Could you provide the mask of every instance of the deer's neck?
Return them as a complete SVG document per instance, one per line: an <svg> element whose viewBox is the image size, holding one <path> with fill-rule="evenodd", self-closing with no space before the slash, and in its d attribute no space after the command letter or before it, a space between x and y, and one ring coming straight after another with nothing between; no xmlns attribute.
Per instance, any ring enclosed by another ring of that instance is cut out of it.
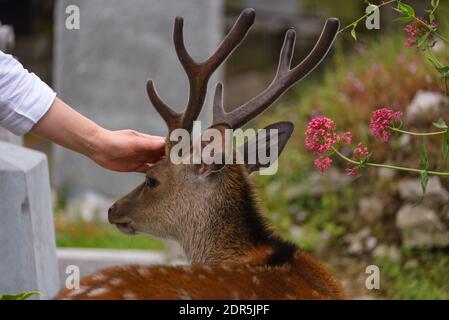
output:
<svg viewBox="0 0 449 320"><path fill-rule="evenodd" d="M225 193L226 197L221 197L210 202L214 204L210 209L209 219L196 220L194 225L189 228L191 232L183 232L180 236L180 242L185 251L189 261L194 264L249 263L268 264L273 265L282 264L292 260L297 247L274 236L268 228L254 197L252 184L244 180L242 188L233 188L230 193Z"/></svg>

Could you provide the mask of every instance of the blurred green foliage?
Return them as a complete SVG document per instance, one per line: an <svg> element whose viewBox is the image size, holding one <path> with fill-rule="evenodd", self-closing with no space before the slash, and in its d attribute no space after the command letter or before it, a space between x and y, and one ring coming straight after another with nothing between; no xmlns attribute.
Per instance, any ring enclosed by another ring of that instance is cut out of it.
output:
<svg viewBox="0 0 449 320"><path fill-rule="evenodd" d="M114 226L98 222L87 222L83 221L67 222L63 222L56 220L56 243L58 247L100 248L127 249L160 250L164 248L163 242L154 239L145 235L125 235L118 231Z"/></svg>
<svg viewBox="0 0 449 320"><path fill-rule="evenodd" d="M418 251L413 251L402 249L403 262L392 261L385 257L379 257L376 262L382 269L381 289L386 296L392 299L449 299L449 273L447 272L449 267L449 258L447 254L443 252Z"/></svg>
<svg viewBox="0 0 449 320"><path fill-rule="evenodd" d="M273 176L258 176L257 183L266 211L277 230L330 265L332 260L340 260L347 250L343 235L359 231L364 226L356 213L358 200L362 197L375 194L388 204L384 218L371 227L372 234L381 242L401 246L400 237L395 227L395 214L401 204L397 195L397 181L404 175L400 173L392 180L379 179L376 169L365 169L362 177L352 180L350 184L335 191L316 194L310 191L315 187L310 180L311 172L318 172L313 166L314 155L308 152L304 146L305 130L309 119L321 115L333 119L341 132L349 131L353 133L354 143L362 142L370 147L375 162L391 162L414 167L419 166L418 139L413 139L408 146L399 148L399 139L395 138L387 145L375 141L369 131L368 125L371 114L375 109L383 107L404 111L418 90L425 90L444 93L444 84L433 67L419 51L404 46L405 36L398 25L399 32L374 38L367 44L359 42L353 44L353 49L341 48L341 38L337 39L332 65L328 59L323 74L316 74L294 87L293 93L278 106L258 120L257 128L282 119L294 121L296 129L280 159L278 173ZM402 269L404 261L396 262L385 260L378 260L386 278L382 293L387 298L447 298L449 290L446 271L449 267L449 260L439 253L410 251L405 259L416 259L417 264L406 272ZM440 137L425 142L431 167L435 169L447 169L447 162L442 160ZM436 53L442 61L449 64L449 50L445 49ZM344 163L335 158L333 166L344 175Z"/></svg>

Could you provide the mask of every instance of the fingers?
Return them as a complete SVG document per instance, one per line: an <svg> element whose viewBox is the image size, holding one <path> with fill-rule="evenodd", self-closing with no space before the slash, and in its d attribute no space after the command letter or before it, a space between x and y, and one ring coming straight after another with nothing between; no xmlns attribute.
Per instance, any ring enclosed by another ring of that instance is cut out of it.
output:
<svg viewBox="0 0 449 320"><path fill-rule="evenodd" d="M135 169L135 172L142 173L146 173L151 165L146 163L140 166Z"/></svg>
<svg viewBox="0 0 449 320"><path fill-rule="evenodd" d="M139 134L138 138L134 138L135 140L135 151L139 153L148 152L153 153L158 157L162 156L165 152L165 138L158 136L153 136L145 134Z"/></svg>

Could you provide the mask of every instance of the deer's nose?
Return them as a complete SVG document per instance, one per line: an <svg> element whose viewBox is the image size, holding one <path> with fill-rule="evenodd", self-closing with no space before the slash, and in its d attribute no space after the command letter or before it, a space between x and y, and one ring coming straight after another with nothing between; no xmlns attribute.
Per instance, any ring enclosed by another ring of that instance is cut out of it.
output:
<svg viewBox="0 0 449 320"><path fill-rule="evenodd" d="M111 215L114 210L115 206L114 204L113 206L111 206L108 210L108 215Z"/></svg>

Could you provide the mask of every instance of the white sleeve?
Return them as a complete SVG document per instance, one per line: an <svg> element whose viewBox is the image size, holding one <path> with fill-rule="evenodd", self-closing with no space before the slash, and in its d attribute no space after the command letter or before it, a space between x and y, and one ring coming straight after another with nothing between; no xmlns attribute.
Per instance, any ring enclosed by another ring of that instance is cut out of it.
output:
<svg viewBox="0 0 449 320"><path fill-rule="evenodd" d="M16 135L22 135L28 132L40 119L48 110L56 97L56 93L33 73L28 72L21 64L10 55L5 54L0 51L0 127L4 127Z"/></svg>

